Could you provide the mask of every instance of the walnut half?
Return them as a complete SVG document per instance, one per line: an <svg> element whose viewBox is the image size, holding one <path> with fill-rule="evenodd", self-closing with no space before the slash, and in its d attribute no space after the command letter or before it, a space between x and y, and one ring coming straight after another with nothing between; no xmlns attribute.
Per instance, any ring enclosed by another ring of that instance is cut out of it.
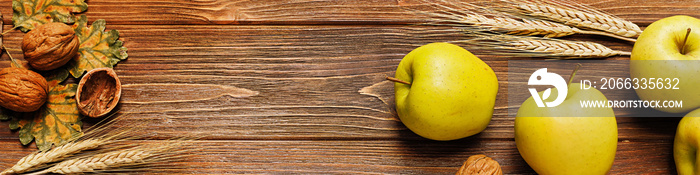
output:
<svg viewBox="0 0 700 175"><path fill-rule="evenodd" d="M503 174L499 163L491 158L481 154L469 157L456 174L457 175L501 175Z"/></svg>
<svg viewBox="0 0 700 175"><path fill-rule="evenodd" d="M121 95L121 84L115 71L110 68L98 68L87 72L79 82L75 98L78 104L78 108L81 114L95 118L101 117L107 114L117 106Z"/></svg>

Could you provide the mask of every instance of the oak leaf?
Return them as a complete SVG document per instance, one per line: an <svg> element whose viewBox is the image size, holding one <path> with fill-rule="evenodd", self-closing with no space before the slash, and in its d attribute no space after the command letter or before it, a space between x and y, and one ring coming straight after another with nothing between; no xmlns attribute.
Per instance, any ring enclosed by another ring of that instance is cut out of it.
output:
<svg viewBox="0 0 700 175"><path fill-rule="evenodd" d="M42 24L52 22L75 23L75 17L72 13L78 13L86 11L88 7L84 0L13 0L12 5L13 11L13 15L12 19L14 23L14 26L25 32L29 31Z"/></svg>
<svg viewBox="0 0 700 175"><path fill-rule="evenodd" d="M77 57L70 61L66 67L70 72L73 77L78 78L82 76L87 71L97 68L101 68L105 67L109 68L113 68L118 62L127 58L127 48L123 46L123 42L119 38L119 32L116 30L112 30L105 32L105 20L101 19L94 21L89 28L87 24L88 21L86 15L81 15L73 26L80 43Z"/></svg>
<svg viewBox="0 0 700 175"><path fill-rule="evenodd" d="M50 149L54 145L61 145L72 139L76 138L82 135L81 122L81 118L78 111L76 101L74 97L77 89L77 85L72 83L60 84L68 76L68 72L64 70L51 71L46 78L49 84L49 90L48 99L45 105L37 111L29 113L23 113L9 112L13 118L10 123L10 129L19 129L19 135L20 141L24 146L35 140L38 149L42 151Z"/></svg>
<svg viewBox="0 0 700 175"><path fill-rule="evenodd" d="M10 120L11 118L11 116L5 113L7 112L4 111L10 111L6 109L0 107L0 121Z"/></svg>

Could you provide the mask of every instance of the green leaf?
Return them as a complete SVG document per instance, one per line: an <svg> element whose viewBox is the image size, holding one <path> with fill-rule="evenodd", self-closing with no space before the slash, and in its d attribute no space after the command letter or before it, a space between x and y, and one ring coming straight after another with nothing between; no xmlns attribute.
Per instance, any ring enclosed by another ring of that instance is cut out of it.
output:
<svg viewBox="0 0 700 175"><path fill-rule="evenodd" d="M49 82L49 89L48 99L45 105L38 111L30 113L23 113L19 116L15 115L13 120L10 124L12 129L13 125L20 127L19 134L20 142L25 145L29 144L34 139L38 148L42 151L50 149L54 145L61 145L72 139L82 135L81 124L82 126L81 118L77 108L77 104L74 97L77 89L77 84L67 84L63 85L59 84L68 75L67 71L63 73L59 72L53 72L46 77Z"/></svg>
<svg viewBox="0 0 700 175"><path fill-rule="evenodd" d="M77 36L79 37L80 44L79 51L79 56L70 61L67 67L73 77L78 78L82 76L87 71L97 68L101 68L105 67L109 68L113 68L118 62L127 58L127 48L123 46L123 42L119 40L119 32L116 30L104 31L106 22L102 19L94 21L90 27L86 26L88 21L86 15L81 15L78 20L73 26Z"/></svg>
<svg viewBox="0 0 700 175"><path fill-rule="evenodd" d="M20 129L19 124L19 119L15 117L12 117L12 119L9 126L11 130L15 130Z"/></svg>
<svg viewBox="0 0 700 175"><path fill-rule="evenodd" d="M42 24L52 22L75 23L75 17L72 13L78 13L86 11L88 7L84 0L13 0L12 5L13 11L13 15L12 19L16 28L17 26L21 31L26 32Z"/></svg>
<svg viewBox="0 0 700 175"><path fill-rule="evenodd" d="M51 83L52 82L61 82L68 78L69 74L68 70L64 68L60 67L62 68L57 68L57 69L42 73L43 75L49 83L50 85Z"/></svg>
<svg viewBox="0 0 700 175"><path fill-rule="evenodd" d="M4 108L0 107L0 121L10 120L12 118L11 115L7 114L6 115L6 111L10 111Z"/></svg>

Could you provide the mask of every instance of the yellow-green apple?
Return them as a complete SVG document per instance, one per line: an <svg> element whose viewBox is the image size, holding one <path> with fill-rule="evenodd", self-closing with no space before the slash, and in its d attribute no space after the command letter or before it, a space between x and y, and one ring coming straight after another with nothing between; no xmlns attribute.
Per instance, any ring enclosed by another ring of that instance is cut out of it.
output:
<svg viewBox="0 0 700 175"><path fill-rule="evenodd" d="M646 88L639 88L635 89L638 96L643 100L657 101L672 100L682 101L682 108L654 108L661 111L673 113L683 113L700 107L700 93L697 89L700 85L700 78L695 78L699 74L700 58L700 20L693 17L680 15L665 18L654 22L647 27L638 38L631 53L630 73L632 78L637 78L640 86ZM663 88L658 89L659 81ZM679 81L673 81L675 77ZM651 86L655 86L652 90ZM676 87L679 89L672 89Z"/></svg>
<svg viewBox="0 0 700 175"><path fill-rule="evenodd" d="M674 142L674 158L676 166L677 171L679 175L691 175L700 174L700 170L698 166L700 162L699 152L698 148L700 147L700 109L697 109L685 115L681 120L678 125Z"/></svg>
<svg viewBox="0 0 700 175"><path fill-rule="evenodd" d="M607 101L606 97L595 88L581 89L579 82L568 85L568 92L565 100L556 107L539 107L531 96L520 106L515 119L515 139L518 150L525 161L538 173L544 175L556 174L579 175L599 175L606 174L610 169L613 163L617 146L617 125L614 113L611 108L582 108L579 100L596 100ZM557 89L552 87L550 99L556 99L558 95ZM538 94L543 97L545 90Z"/></svg>
<svg viewBox="0 0 700 175"><path fill-rule="evenodd" d="M493 113L498 87L498 81L494 72L487 64L465 49L456 45L445 43L432 43L417 48L406 55L399 64L396 73L396 78L405 82L407 84L396 82L394 87L397 111L401 121L413 132L425 138L442 141L459 139L476 134L484 130L490 121Z"/></svg>

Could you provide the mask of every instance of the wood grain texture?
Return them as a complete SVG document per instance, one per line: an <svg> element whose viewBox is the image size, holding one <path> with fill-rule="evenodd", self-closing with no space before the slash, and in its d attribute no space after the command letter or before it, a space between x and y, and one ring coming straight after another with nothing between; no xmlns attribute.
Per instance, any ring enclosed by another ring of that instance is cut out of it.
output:
<svg viewBox="0 0 700 175"><path fill-rule="evenodd" d="M327 24L331 23L338 24L364 24L368 23L379 24L403 24L409 22L421 21L420 17L412 13L406 11L401 7L421 5L419 0L372 0L366 1L344 0L214 0L191 1L177 0L152 0L148 1L132 0L88 0L89 10L85 13L91 20L104 19L114 24L137 24L141 25L162 24ZM699 17L700 5L689 1L664 1L654 0L650 1L582 0L574 0L573 2L582 3L626 19L644 26L658 19L669 16L683 14ZM12 24L9 17L12 13L11 0L1 0L0 5L0 11L7 16L4 20L6 24Z"/></svg>
<svg viewBox="0 0 700 175"><path fill-rule="evenodd" d="M513 118L508 116L507 94L508 60L530 58L512 58L481 54L481 50L472 50L496 71L500 86L493 119L485 131L469 138L446 142L430 141L417 136L402 125L394 112L393 85L383 78L392 75L402 57L411 50L426 43L455 40L460 35L436 32L442 28L411 25L422 20L399 7L416 5L415 1L391 0L352 1L348 0L284 0L192 1L164 0L141 1L131 0L90 0L87 14L90 22L99 19L107 19L107 29L118 29L130 56L115 68L124 86L120 112L131 121L147 121L148 129L142 132L161 138L173 136L205 136L200 142L202 154L180 163L193 168L172 170L164 173L229 174L249 173L258 174L454 174L464 161L473 154L485 154L500 162L506 174L534 174L519 155L513 139ZM679 118L637 118L619 117L618 122L619 138L617 156L611 174L674 174L675 170L672 157L673 138ZM579 0L584 3L645 26L658 19L677 14L700 16L698 3L686 1L610 1ZM0 168L5 168L36 148L20 146L16 132L10 131L6 122L0 122ZM618 50L631 51L631 43L594 36L574 36L569 39L596 41ZM21 59L21 31L12 31L3 38L12 55ZM11 0L1 0L0 10L5 16L4 30L11 29ZM0 68L9 66L7 54L2 54ZM598 70L615 69L616 64ZM629 59L624 56L609 59ZM96 122L88 119L86 125Z"/></svg>

